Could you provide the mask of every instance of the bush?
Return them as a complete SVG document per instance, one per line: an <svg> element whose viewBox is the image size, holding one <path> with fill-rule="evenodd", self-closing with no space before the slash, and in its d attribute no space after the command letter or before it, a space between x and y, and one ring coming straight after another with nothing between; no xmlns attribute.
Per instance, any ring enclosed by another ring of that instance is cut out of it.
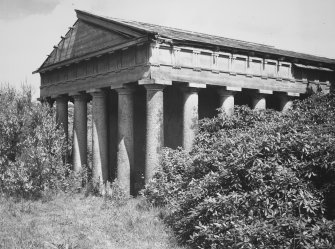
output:
<svg viewBox="0 0 335 249"><path fill-rule="evenodd" d="M176 150L165 149L162 155L162 167L143 192L149 201L156 204L166 204L169 211L166 220L174 230L181 242L187 243L196 248L334 248L335 244L333 201L332 197L335 192L335 107L335 95L323 96L319 94L300 102L295 102L294 109L286 113L281 113L270 110L262 111L253 111L245 107L236 107L234 116L228 117L221 113L215 118L202 120L193 150L188 154L180 149Z"/></svg>
<svg viewBox="0 0 335 249"><path fill-rule="evenodd" d="M55 191L61 189L66 177L69 173L69 167L63 163L66 152L68 150L64 134L61 129L57 129L55 119L55 112L47 106L37 103L31 102L31 89L25 88L20 92L9 87L0 89L0 155L0 191L6 194L18 196L31 197L37 197L50 190Z"/></svg>

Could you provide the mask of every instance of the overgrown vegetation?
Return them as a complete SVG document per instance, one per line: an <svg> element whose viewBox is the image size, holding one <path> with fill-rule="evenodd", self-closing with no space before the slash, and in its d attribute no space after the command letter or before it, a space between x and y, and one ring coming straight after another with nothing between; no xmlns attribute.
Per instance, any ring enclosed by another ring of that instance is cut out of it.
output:
<svg viewBox="0 0 335 249"><path fill-rule="evenodd" d="M55 108L50 108L49 104L42 104L37 102L33 102L31 98L31 89L25 86L19 91L10 87L0 88L0 194L7 196L30 199L49 199L61 192L74 193L84 192L88 195L95 195L99 196L103 195L121 202L126 201L129 196L126 196L116 181L111 184L108 182L103 185L91 182L91 170L89 166L83 165L81 172L73 172L69 163L71 155L71 137L67 143L63 129L57 125L56 118ZM73 125L73 108L69 108L69 123ZM92 152L89 148L88 158Z"/></svg>
<svg viewBox="0 0 335 249"><path fill-rule="evenodd" d="M301 102L295 102L293 110L282 114L271 110L261 111L252 111L246 107L237 107L234 116L228 117L222 114L212 119L206 119L201 122L200 127L193 150L188 154L181 149L175 150L165 149L162 156L161 168L143 192L149 201L157 205L167 205L166 222L171 226L181 242L186 243L195 248L335 248L334 202L335 193L335 96L317 94Z"/></svg>
<svg viewBox="0 0 335 249"><path fill-rule="evenodd" d="M52 200L45 202L42 200L15 200L11 198L0 198L0 248L9 249L13 248L36 249L42 249L46 248L51 249L63 248L74 249L110 248L121 249L138 249L142 248L149 249L182 249L173 238L172 233L161 221L158 217L160 209L149 206L143 199L139 198L135 199L131 199L121 205L112 199L93 196L85 197L79 194L69 195L62 194Z"/></svg>
<svg viewBox="0 0 335 249"><path fill-rule="evenodd" d="M77 248L107 247L132 248L170 248L176 245L166 241L169 235L159 222L158 215L163 216L182 243L189 244L193 248L335 248L335 95L315 95L301 102L296 102L293 109L286 113L271 111L252 111L245 107L237 107L235 116L227 117L223 113L212 119L206 119L201 122L193 150L189 154L182 150L164 149L162 156L162 166L143 192L149 202L159 206L165 206L165 214L159 214L159 210L125 196L117 182L98 187L89 182L89 169L85 168L79 175L72 172L65 156L70 151L62 131L56 127L54 110L41 104L32 102L30 89L20 92L8 87L0 89L0 225L0 247L13 248L23 247L28 248L60 247ZM76 203L73 212L68 216L72 201ZM53 205L62 207L61 211L51 209ZM86 209L83 202L90 202ZM65 193L65 197L54 198ZM52 233L58 235L51 240ZM104 198L97 198L102 192ZM145 219L151 220L147 225Z"/></svg>
<svg viewBox="0 0 335 249"><path fill-rule="evenodd" d="M100 186L90 181L90 169L86 165L80 173L73 172L67 163L71 148L67 145L64 133L56 124L54 109L36 102L32 102L30 89L25 87L21 92L10 87L0 88L0 248L169 248L183 248L176 245L170 230L165 227L159 217L161 209L150 206L145 200L131 198L124 193L117 181ZM72 115L70 107L70 125Z"/></svg>
<svg viewBox="0 0 335 249"><path fill-rule="evenodd" d="M51 191L56 191L62 188L66 177L69 173L69 169L68 165L64 163L64 156L68 150L64 134L61 129L57 129L54 110L44 105L31 101L31 90L27 87L20 91L7 87L0 90L0 110L0 191L8 195L15 196L30 197L40 197L44 192Z"/></svg>

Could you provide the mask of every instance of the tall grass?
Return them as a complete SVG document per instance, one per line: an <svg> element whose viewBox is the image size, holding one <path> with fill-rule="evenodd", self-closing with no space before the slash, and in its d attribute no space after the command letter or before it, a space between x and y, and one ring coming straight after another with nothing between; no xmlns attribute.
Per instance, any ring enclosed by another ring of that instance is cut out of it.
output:
<svg viewBox="0 0 335 249"><path fill-rule="evenodd" d="M117 248L155 248L177 249L182 248L177 245L170 230L165 227L159 217L161 209L149 206L143 198L130 199L122 205L118 205L112 199L92 196L86 197L82 194L68 195L63 194L51 201L43 202L43 200L36 201L22 200L16 200L12 198L0 197L0 248L26 248Z"/></svg>
<svg viewBox="0 0 335 249"><path fill-rule="evenodd" d="M161 210L150 206L141 198L132 199L124 195L123 191L114 183L103 189L105 194L101 196L100 187L92 185L89 178L90 165L78 174L72 172L69 165L64 162L64 155L69 152L62 129L58 129L55 119L55 112L46 105L32 102L31 88L25 88L20 91L8 86L0 86L0 248L8 249L15 248L68 248L179 248L173 239L170 231L164 226L159 217ZM73 106L70 105L69 115L70 127L72 126ZM89 118L91 117L89 105Z"/></svg>

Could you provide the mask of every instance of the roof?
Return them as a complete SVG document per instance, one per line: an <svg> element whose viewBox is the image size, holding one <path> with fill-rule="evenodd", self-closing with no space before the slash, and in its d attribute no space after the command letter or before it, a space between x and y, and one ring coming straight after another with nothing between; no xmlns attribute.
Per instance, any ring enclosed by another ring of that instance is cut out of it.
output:
<svg viewBox="0 0 335 249"><path fill-rule="evenodd" d="M223 49L241 50L247 52L254 52L295 59L294 58L308 61L335 65L335 60L327 58L275 48L276 47L257 43L249 42L217 36L158 25L135 21L125 20L117 18L99 16L85 11L76 10L78 19L97 25L101 25L102 29L96 31L92 31L93 37L90 37L91 41L86 44L87 34L81 34L80 29L87 29L90 27L83 27L85 24L78 25L78 21L74 25L60 42L57 47L56 45L52 52L36 72L40 72L45 68L78 58L84 55L82 51L85 46L85 53L89 54L100 50L120 44L127 38L136 38L147 35L153 35L164 38L171 39L174 43L195 45L199 47L217 47ZM81 43L78 49L74 44L74 42ZM79 36L82 35L84 39Z"/></svg>
<svg viewBox="0 0 335 249"><path fill-rule="evenodd" d="M111 21L126 25L133 28L150 33L155 33L163 37L169 38L174 40L185 41L197 42L216 46L239 49L276 55L307 60L332 64L335 64L335 60L333 59L302 53L286 50L275 48L274 46L244 41L217 36L174 28L158 25L135 21L125 20L118 18L106 17L102 17ZM95 16L88 12L82 12L91 15Z"/></svg>

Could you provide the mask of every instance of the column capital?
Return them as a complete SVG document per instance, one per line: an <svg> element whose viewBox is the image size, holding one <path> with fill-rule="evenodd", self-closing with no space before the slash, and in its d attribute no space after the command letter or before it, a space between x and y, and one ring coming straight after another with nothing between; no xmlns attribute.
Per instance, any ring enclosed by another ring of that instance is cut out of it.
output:
<svg viewBox="0 0 335 249"><path fill-rule="evenodd" d="M93 88L86 91L88 93L95 93L104 92L103 89L97 88Z"/></svg>
<svg viewBox="0 0 335 249"><path fill-rule="evenodd" d="M273 91L271 90L257 89L251 92L251 96L256 99L258 99L265 98L267 94L268 95L273 94Z"/></svg>
<svg viewBox="0 0 335 249"><path fill-rule="evenodd" d="M51 96L52 99L61 100L68 100L68 98L69 98L67 94L62 94L60 95L55 95Z"/></svg>
<svg viewBox="0 0 335 249"><path fill-rule="evenodd" d="M187 86L193 88L199 88L197 89L202 88L206 88L206 84L204 83L199 83L189 82L188 81Z"/></svg>
<svg viewBox="0 0 335 249"><path fill-rule="evenodd" d="M181 86L180 89L183 93L198 93L200 89L198 88L191 87Z"/></svg>
<svg viewBox="0 0 335 249"><path fill-rule="evenodd" d="M86 92L88 93L93 97L105 97L105 91L104 91L101 89L91 89Z"/></svg>
<svg viewBox="0 0 335 249"><path fill-rule="evenodd" d="M259 94L273 94L273 91L272 90L258 89L257 92Z"/></svg>
<svg viewBox="0 0 335 249"><path fill-rule="evenodd" d="M218 87L217 92L219 95L220 96L234 96L237 92L238 91L228 90L226 89L228 88L219 88Z"/></svg>
<svg viewBox="0 0 335 249"><path fill-rule="evenodd" d="M144 79L138 80L138 85L149 85L153 84L156 85L154 84L163 85L172 85L172 81L171 80L161 79L156 79L150 78L152 79Z"/></svg>
<svg viewBox="0 0 335 249"><path fill-rule="evenodd" d="M166 87L165 85L157 84L147 84L143 86L149 91L158 91L162 90Z"/></svg>
<svg viewBox="0 0 335 249"><path fill-rule="evenodd" d="M299 97L300 95L300 93L286 92L287 96L294 97Z"/></svg>
<svg viewBox="0 0 335 249"><path fill-rule="evenodd" d="M76 92L78 93L72 93L68 95L72 97L73 97L74 100L87 100L88 97L86 93L82 93Z"/></svg>
<svg viewBox="0 0 335 249"><path fill-rule="evenodd" d="M228 91L241 92L242 90L242 88L241 87L231 86L225 86L225 89Z"/></svg>
<svg viewBox="0 0 335 249"><path fill-rule="evenodd" d="M119 95L127 95L131 94L136 90L133 88L116 88L118 89L114 89L118 94Z"/></svg>
<svg viewBox="0 0 335 249"><path fill-rule="evenodd" d="M266 97L266 94L257 92L254 92L250 94L253 99L262 99Z"/></svg>

